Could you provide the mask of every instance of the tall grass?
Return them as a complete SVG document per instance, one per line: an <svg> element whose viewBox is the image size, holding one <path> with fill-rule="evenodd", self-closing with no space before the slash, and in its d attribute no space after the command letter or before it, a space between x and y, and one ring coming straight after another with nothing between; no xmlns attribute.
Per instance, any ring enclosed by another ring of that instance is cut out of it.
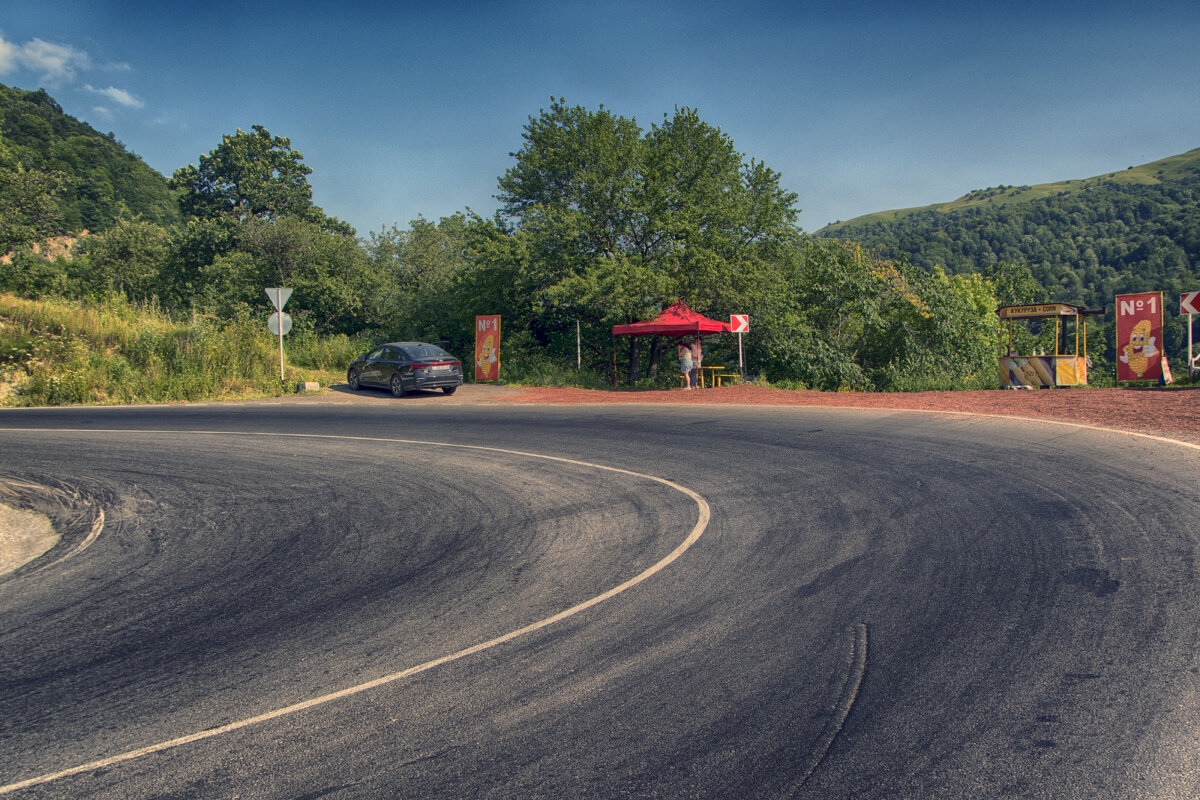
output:
<svg viewBox="0 0 1200 800"><path fill-rule="evenodd" d="M300 332L291 337L287 342L286 349L288 361L296 367L318 372L330 377L344 377L349 363L356 357L366 352L378 343L375 339L358 337L341 334L330 336L318 336L310 332Z"/></svg>
<svg viewBox="0 0 1200 800"><path fill-rule="evenodd" d="M260 320L220 321L203 315L176 322L157 308L137 306L117 297L92 306L59 299L27 300L3 293L0 298L0 403L17 406L108 403L175 402L231 397L279 395L283 390L280 380L277 345Z"/></svg>

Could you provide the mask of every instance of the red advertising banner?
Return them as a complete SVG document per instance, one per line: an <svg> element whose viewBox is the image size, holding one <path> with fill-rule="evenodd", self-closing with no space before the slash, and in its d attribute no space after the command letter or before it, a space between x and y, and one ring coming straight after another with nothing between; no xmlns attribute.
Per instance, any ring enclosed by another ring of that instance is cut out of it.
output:
<svg viewBox="0 0 1200 800"><path fill-rule="evenodd" d="M1161 350L1163 318L1163 298L1161 292L1116 295L1117 361L1117 379L1124 381L1147 380L1159 380L1162 376L1162 355Z"/></svg>
<svg viewBox="0 0 1200 800"><path fill-rule="evenodd" d="M475 373L475 381L495 381L499 379L499 369L500 315L476 316Z"/></svg>

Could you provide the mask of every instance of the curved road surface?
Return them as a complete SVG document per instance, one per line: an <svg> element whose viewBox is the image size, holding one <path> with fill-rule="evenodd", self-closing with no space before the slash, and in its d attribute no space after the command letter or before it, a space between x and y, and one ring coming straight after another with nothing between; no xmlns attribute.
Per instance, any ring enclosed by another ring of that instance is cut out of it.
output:
<svg viewBox="0 0 1200 800"><path fill-rule="evenodd" d="M22 504L52 515L64 538L50 553L0 579L0 794L20 798L554 798L573 797L750 798L1193 798L1200 795L1200 595L1197 572L1200 449L1065 425L934 414L802 408L453 406L403 400L366 406L231 405L7 411L0 414L0 484Z"/></svg>

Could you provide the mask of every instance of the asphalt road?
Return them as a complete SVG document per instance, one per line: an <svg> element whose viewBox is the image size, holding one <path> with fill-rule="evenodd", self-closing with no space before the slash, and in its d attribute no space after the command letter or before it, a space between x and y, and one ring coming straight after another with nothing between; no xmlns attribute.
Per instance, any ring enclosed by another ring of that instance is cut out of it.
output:
<svg viewBox="0 0 1200 800"><path fill-rule="evenodd" d="M1194 798L1200 795L1200 594L1196 569L1200 450L1111 433L995 418L820 408L457 406L399 401L364 405L231 405L2 411L0 415L0 481L54 518L65 535L55 550L0 580L0 793L18 798L792 798Z"/></svg>

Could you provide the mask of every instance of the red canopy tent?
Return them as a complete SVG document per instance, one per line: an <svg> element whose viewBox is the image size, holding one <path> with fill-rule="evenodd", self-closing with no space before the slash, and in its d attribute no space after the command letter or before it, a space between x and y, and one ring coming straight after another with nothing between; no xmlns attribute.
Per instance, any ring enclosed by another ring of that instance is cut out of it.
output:
<svg viewBox="0 0 1200 800"><path fill-rule="evenodd" d="M722 322L708 318L692 310L682 302L676 302L667 308L652 320L612 326L612 335L638 335L679 336L700 335L716 333L728 333L730 329L728 322Z"/></svg>
<svg viewBox="0 0 1200 800"><path fill-rule="evenodd" d="M612 335L640 335L678 337L693 337L709 334L730 332L729 323L710 319L694 311L682 302L676 302L665 309L652 320L612 326ZM613 364L614 372L614 387L617 383L616 347L614 338Z"/></svg>

